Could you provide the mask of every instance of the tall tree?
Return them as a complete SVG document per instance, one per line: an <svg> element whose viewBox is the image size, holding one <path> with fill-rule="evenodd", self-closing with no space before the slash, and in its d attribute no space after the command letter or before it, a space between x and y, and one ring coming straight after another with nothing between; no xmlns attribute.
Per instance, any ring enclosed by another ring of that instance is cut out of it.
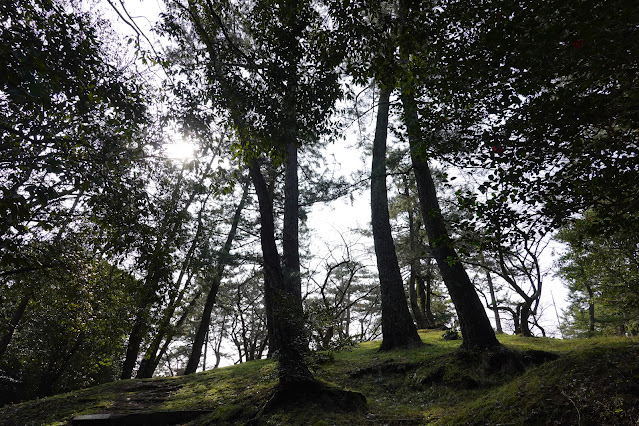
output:
<svg viewBox="0 0 639 426"><path fill-rule="evenodd" d="M334 32L339 40L335 47L344 50L346 57L346 72L357 84L379 86L380 91L373 149L371 180L371 209L373 236L378 267L381 291L383 340L381 349L385 350L397 347L417 345L421 342L408 309L389 220L387 187L386 182L386 152L388 120L391 94L395 87L397 79L396 68L393 57L396 40L396 32L393 26L393 4L380 2L358 3L331 1L329 5L329 11L335 26Z"/></svg>
<svg viewBox="0 0 639 426"><path fill-rule="evenodd" d="M336 1L331 4L330 12L338 24L336 30L348 44L347 50L353 54L349 57L348 70L356 81L364 84L373 76L382 82L394 82L391 87L399 85L415 174L424 222L432 250L459 316L464 336L464 345L468 347L491 347L499 345L479 298L458 257L442 216L435 187L425 154L428 142L419 129L416 118L418 111L414 102L414 84L421 80L417 74L412 75L408 67L412 60L411 54L416 46L421 46L417 41L420 35L424 33L424 23L431 19L422 20L412 13L413 20L409 23L408 12L426 13L427 8L414 7L415 11L406 3L353 4ZM398 47L401 52L400 58L395 56Z"/></svg>
<svg viewBox="0 0 639 426"><path fill-rule="evenodd" d="M390 90L386 88L381 88L373 149L371 181L371 201L373 240L377 259L381 292L382 310L382 327L383 339L380 349L385 350L420 345L421 341L409 312L393 239L391 232L386 181L386 145L388 121L390 102Z"/></svg>
<svg viewBox="0 0 639 426"><path fill-rule="evenodd" d="M445 224L439 204L435 187L428 163L423 157L421 144L423 140L417 121L417 112L412 93L404 88L402 95L402 102L404 109L408 137L411 144L411 154L420 202L422 215L430 246L456 310L463 338L463 348L492 348L500 345L480 300L457 252Z"/></svg>
<svg viewBox="0 0 639 426"><path fill-rule="evenodd" d="M277 350L280 382L285 386L312 381L312 375L305 360L306 353L308 349L307 342L303 329L303 315L301 301L285 282L283 270L275 239L275 228L272 205L265 182L259 167L255 164L250 169L251 177L258 196L260 215L260 233L265 275L265 295L267 307L267 315L272 315L273 333L273 341Z"/></svg>
<svg viewBox="0 0 639 426"><path fill-rule="evenodd" d="M195 372L199 364L206 335L209 331L209 327L211 320L211 315L216 299L217 294L231 250L233 241L234 241L240 221L242 212L248 196L248 183L244 185L242 196L233 216L231 226L224 245L220 252L212 278L211 287L209 290L200 322L193 342L190 356L184 374L187 375Z"/></svg>
<svg viewBox="0 0 639 426"><path fill-rule="evenodd" d="M135 201L128 210L133 210L144 196L139 186L140 165L145 151L155 145L147 130L148 120L142 86L127 66L119 61L119 55L112 55L104 40L109 37L90 14L69 11L63 2L33 0L22 2L2 2L0 8L5 24L0 29L0 63L3 71L0 77L0 162L3 166L0 183L0 286L26 289L12 313L8 331L3 327L2 348L11 352L11 340L20 329L20 317L34 318L27 309L39 306L38 298L47 290L39 285L64 287L64 283L33 279L28 272L50 270L51 278L70 279L52 270L59 268L75 268L68 238L72 235L97 257L111 258L104 247L109 245L107 228L120 224L120 215L101 216L101 204L107 201L113 206L116 198L128 198ZM89 337L85 335L72 346L76 358L78 351L86 353ZM42 386L42 390L51 389L57 379ZM90 227L99 225L102 231L94 232ZM20 282L32 284L23 287Z"/></svg>
<svg viewBox="0 0 639 426"><path fill-rule="evenodd" d="M430 169L427 156L428 148L435 141L429 139L420 126L418 105L415 99L414 80L411 76L410 62L413 56L418 53L414 51L418 46L409 32L419 24L420 9L414 8L410 2L400 1L399 5L400 29L399 43L400 55L399 60L404 69L400 81L401 98L406 129L421 208L422 216L431 249L456 310L463 338L463 348L492 348L500 345L480 300L456 250L454 242L449 233L440 207L434 182Z"/></svg>
<svg viewBox="0 0 639 426"><path fill-rule="evenodd" d="M259 203L261 222L261 237L264 259L267 312L272 306L276 345L279 352L280 378L281 383L306 382L312 377L304 361L304 348L297 234L298 221L297 154L298 145L315 141L338 93L337 76L328 57L317 56L315 48L320 48L321 23L318 13L308 1L259 2L241 10L236 5L220 2L215 9L211 3L191 1L186 4L175 2L176 10L193 29L209 55L206 61L209 84L217 105L228 113L238 134L237 152L246 158ZM277 251L272 203L259 164L260 151L286 164L283 257ZM193 40L173 23L166 22L167 30L182 34L182 42L187 45ZM303 67L310 72L302 78L299 72Z"/></svg>

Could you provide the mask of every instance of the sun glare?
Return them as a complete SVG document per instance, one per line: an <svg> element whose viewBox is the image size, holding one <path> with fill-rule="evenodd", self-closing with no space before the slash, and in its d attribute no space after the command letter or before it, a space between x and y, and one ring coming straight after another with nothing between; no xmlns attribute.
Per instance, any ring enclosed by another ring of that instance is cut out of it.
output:
<svg viewBox="0 0 639 426"><path fill-rule="evenodd" d="M189 142L181 141L182 140L171 143L165 145L166 154L168 158L175 160L184 161L189 160L194 158L196 149L195 145Z"/></svg>

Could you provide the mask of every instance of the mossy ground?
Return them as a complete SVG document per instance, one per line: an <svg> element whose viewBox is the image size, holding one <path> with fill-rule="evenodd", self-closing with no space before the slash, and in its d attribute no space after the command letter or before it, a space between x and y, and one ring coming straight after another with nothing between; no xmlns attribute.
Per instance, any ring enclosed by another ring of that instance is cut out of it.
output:
<svg viewBox="0 0 639 426"><path fill-rule="evenodd" d="M267 359L184 377L121 381L75 392L0 408L0 424L68 424L75 415L105 412L124 412L170 410L204 410L212 412L193 421L191 425L256 423L261 424L359 425L380 424L498 424L635 425L639 420L639 338L602 338L587 340L564 340L499 336L500 340L511 352L482 355L458 351L459 341L443 341L440 332L420 332L426 346L403 351L378 352L379 342L364 343L351 351L339 352L323 358L315 366L315 374L324 384L362 393L367 398L368 408L365 412L350 412L307 401L271 410L254 422L276 384L275 364Z"/></svg>

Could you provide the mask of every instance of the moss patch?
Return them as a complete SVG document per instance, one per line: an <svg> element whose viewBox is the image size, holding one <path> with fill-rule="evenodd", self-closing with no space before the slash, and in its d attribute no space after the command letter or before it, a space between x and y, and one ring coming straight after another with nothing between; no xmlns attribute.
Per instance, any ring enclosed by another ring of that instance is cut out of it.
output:
<svg viewBox="0 0 639 426"><path fill-rule="evenodd" d="M379 352L379 342L364 343L350 351L321 354L314 366L316 376L326 388L327 400L320 401L321 394L312 394L263 410L277 386L275 364L269 360L261 360L184 377L121 381L71 393L0 408L0 424L68 424L73 417L80 414L151 411L178 411L211 410L209 414L192 421L191 425L228 424L297 424L302 425L443 424L634 424L639 418L639 341L635 338L602 338L587 340L563 340L498 336L506 351L480 352L459 351L460 341L443 341L441 331L419 332L426 346L414 349ZM343 390L363 393L368 403L366 409L349 410L335 401Z"/></svg>

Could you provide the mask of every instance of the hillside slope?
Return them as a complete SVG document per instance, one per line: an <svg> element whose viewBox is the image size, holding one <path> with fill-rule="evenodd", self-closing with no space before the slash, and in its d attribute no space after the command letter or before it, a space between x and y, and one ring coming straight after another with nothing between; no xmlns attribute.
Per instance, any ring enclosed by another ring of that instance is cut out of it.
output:
<svg viewBox="0 0 639 426"><path fill-rule="evenodd" d="M367 398L367 411L352 412L339 407L324 407L319 400L290 405L256 417L276 384L275 364L267 359L197 374L193 376L120 381L74 392L0 408L0 425L44 424L66 425L76 416L98 413L138 413L139 424L253 424L345 424L495 424L636 425L639 420L639 338L614 338L583 340L528 339L512 336L500 336L500 342L519 355L515 357L502 353L483 355L457 351L460 341L443 341L440 332L421 332L424 347L404 351L378 352L379 342L364 343L351 351L316 356L315 375L324 382L361 393Z"/></svg>

